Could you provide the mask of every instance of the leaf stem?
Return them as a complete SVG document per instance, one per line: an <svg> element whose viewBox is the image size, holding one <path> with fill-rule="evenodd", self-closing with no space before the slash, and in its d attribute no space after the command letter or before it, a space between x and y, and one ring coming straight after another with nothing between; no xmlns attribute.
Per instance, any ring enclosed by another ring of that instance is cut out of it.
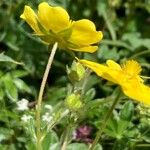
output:
<svg viewBox="0 0 150 150"><path fill-rule="evenodd" d="M100 128L99 129L99 130L96 135L96 137L93 142L89 150L94 150L94 148L98 142L106 126L109 119L110 118L115 107L120 98L121 91L119 89L119 92L112 105L110 109L107 113L105 118Z"/></svg>
<svg viewBox="0 0 150 150"><path fill-rule="evenodd" d="M42 143L41 130L41 111L42 99L45 87L49 72L51 68L51 67L54 57L55 54L58 46L58 43L56 43L54 44L49 57L48 61L43 77L42 82L41 84L39 93L38 98L36 112L36 128L37 144L37 150L42 150L41 141Z"/></svg>
<svg viewBox="0 0 150 150"><path fill-rule="evenodd" d="M149 54L150 52L150 50L146 50L135 54L130 57L130 59L134 59L140 56Z"/></svg>

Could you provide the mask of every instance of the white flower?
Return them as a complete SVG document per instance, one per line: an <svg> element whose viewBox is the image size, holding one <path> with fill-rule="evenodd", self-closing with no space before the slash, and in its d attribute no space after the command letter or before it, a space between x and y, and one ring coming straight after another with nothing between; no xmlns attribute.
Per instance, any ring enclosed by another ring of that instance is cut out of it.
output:
<svg viewBox="0 0 150 150"><path fill-rule="evenodd" d="M17 102L17 110L24 111L24 110L28 110L28 105L29 101L23 98L23 99Z"/></svg>
<svg viewBox="0 0 150 150"><path fill-rule="evenodd" d="M26 115L24 114L21 118L22 121L26 123L27 122L34 117L30 116L32 115Z"/></svg>
<svg viewBox="0 0 150 150"><path fill-rule="evenodd" d="M49 122L54 118L51 116L50 115L48 112L46 113L42 116L42 120L46 122Z"/></svg>
<svg viewBox="0 0 150 150"><path fill-rule="evenodd" d="M46 104L44 107L50 111L51 113L53 109L51 105Z"/></svg>

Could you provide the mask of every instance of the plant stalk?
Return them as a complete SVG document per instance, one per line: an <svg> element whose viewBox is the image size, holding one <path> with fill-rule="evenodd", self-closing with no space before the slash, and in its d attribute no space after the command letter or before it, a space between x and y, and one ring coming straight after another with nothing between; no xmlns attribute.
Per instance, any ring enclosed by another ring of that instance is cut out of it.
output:
<svg viewBox="0 0 150 150"><path fill-rule="evenodd" d="M93 142L90 148L88 149L90 150L94 150L94 148L98 142L103 132L106 127L108 121L111 116L114 109L116 105L119 100L121 92L119 89L119 92L112 105L109 111L108 111L104 120L101 127L100 126L98 133L97 131L96 137Z"/></svg>
<svg viewBox="0 0 150 150"><path fill-rule="evenodd" d="M51 67L54 57L55 54L58 46L58 43L56 43L54 44L49 57L48 61L43 77L42 82L41 84L39 93L37 102L36 115L36 128L37 144L37 150L42 150L42 144L41 146L42 141L41 132L41 111L42 99L44 91L48 76L49 72L51 68Z"/></svg>
<svg viewBox="0 0 150 150"><path fill-rule="evenodd" d="M72 128L72 123L69 123L67 127L64 135L64 139L62 143L61 150L66 150L67 146L69 142L69 138Z"/></svg>

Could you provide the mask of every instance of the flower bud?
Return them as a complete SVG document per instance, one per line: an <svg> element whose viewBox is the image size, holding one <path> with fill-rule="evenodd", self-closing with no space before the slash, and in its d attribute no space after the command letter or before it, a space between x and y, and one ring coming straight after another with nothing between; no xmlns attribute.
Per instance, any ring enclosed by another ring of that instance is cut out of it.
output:
<svg viewBox="0 0 150 150"><path fill-rule="evenodd" d="M73 111L75 111L79 110L82 106L81 98L79 94L72 94L70 95L66 98L65 103L68 108L69 109Z"/></svg>
<svg viewBox="0 0 150 150"><path fill-rule="evenodd" d="M79 81L84 77L85 73L85 69L82 64L78 63L80 62L75 62L75 60L72 64L71 68L68 68L67 66L67 71L69 79L74 83L74 82L78 82Z"/></svg>

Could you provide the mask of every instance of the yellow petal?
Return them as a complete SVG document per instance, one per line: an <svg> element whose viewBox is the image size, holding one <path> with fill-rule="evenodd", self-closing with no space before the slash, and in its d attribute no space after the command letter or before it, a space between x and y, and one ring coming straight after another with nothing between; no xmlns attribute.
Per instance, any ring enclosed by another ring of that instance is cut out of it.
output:
<svg viewBox="0 0 150 150"><path fill-rule="evenodd" d="M88 45L92 44L97 43L102 39L103 35L101 31L96 31L96 29L94 23L89 20L85 19L84 19L77 21L73 22L73 26L72 27L73 29L72 34L70 38L70 40L72 43L76 43L78 45Z"/></svg>
<svg viewBox="0 0 150 150"><path fill-rule="evenodd" d="M28 6L25 6L23 14L19 17L23 19L31 26L31 28L38 34L42 34L42 32L40 30L38 26L37 17L33 10Z"/></svg>
<svg viewBox="0 0 150 150"><path fill-rule="evenodd" d="M102 76L103 73L106 72L107 68L106 66L100 64L90 61L82 59L78 61L81 63L92 70L93 71L99 76Z"/></svg>
<svg viewBox="0 0 150 150"><path fill-rule="evenodd" d="M119 64L112 60L107 60L106 64L109 65L107 66L115 70L121 70L121 68Z"/></svg>
<svg viewBox="0 0 150 150"><path fill-rule="evenodd" d="M98 48L98 46L89 46L85 47L81 47L80 49L80 47L76 49L74 48L69 48L75 51L87 52L91 53L95 52Z"/></svg>
<svg viewBox="0 0 150 150"><path fill-rule="evenodd" d="M39 4L38 9L38 16L40 23L44 26L47 31L52 30L54 32L58 32L65 29L70 25L69 16L65 9L64 9L60 7L52 7L47 4L49 3L43 2Z"/></svg>
<svg viewBox="0 0 150 150"><path fill-rule="evenodd" d="M83 60L79 60L82 64L89 68L93 71L99 76L107 80L117 84L120 84L120 80L122 77L120 73L119 75L119 72L107 66L96 63L91 61ZM108 63L110 62L112 61L108 61Z"/></svg>
<svg viewBox="0 0 150 150"><path fill-rule="evenodd" d="M150 105L150 96L149 98L150 92L150 88L147 86L141 83L140 83L136 80L132 80L128 82L127 83L122 85L122 89L125 95L127 95L129 97L142 103Z"/></svg>

